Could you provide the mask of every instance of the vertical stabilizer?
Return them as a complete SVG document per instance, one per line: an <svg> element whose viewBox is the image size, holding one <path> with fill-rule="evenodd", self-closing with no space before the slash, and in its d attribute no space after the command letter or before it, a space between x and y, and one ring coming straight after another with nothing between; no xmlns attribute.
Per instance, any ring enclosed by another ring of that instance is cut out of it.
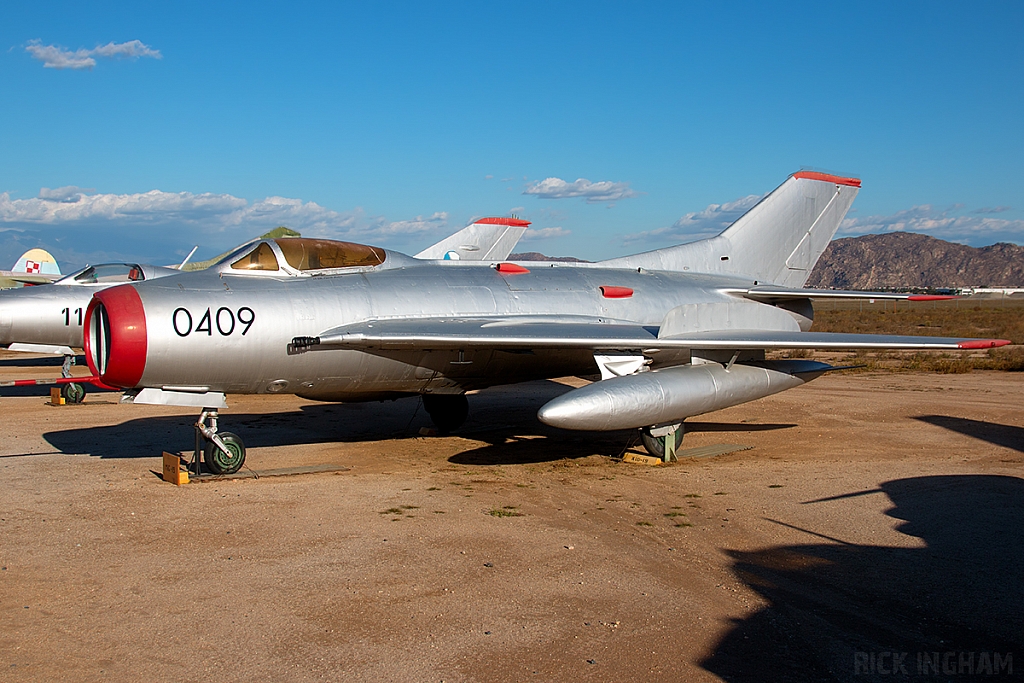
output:
<svg viewBox="0 0 1024 683"><path fill-rule="evenodd" d="M859 179L806 171L794 174L718 236L705 240L602 262L604 266L741 275L760 282L793 287L802 287L817 261L831 240L849 209L861 185Z"/></svg>
<svg viewBox="0 0 1024 683"><path fill-rule="evenodd" d="M419 259L452 260L497 261L506 259L524 234L531 222L511 217L489 217L480 219L454 234L418 253L415 257Z"/></svg>
<svg viewBox="0 0 1024 683"><path fill-rule="evenodd" d="M48 252L42 249L36 248L24 253L15 264L11 272L15 274L44 275L59 276L61 273L55 258Z"/></svg>

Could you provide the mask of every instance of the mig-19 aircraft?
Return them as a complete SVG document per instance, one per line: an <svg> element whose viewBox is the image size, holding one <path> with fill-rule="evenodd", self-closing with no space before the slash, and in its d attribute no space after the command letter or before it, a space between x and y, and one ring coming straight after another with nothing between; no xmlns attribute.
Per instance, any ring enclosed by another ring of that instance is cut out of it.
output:
<svg viewBox="0 0 1024 683"><path fill-rule="evenodd" d="M97 291L85 314L85 355L98 382L125 390L125 401L192 406L202 409L196 427L198 449L213 472L234 472L244 463L245 447L238 435L218 430L218 412L230 393L288 393L322 401L364 401L421 395L425 408L442 433L458 428L469 414L466 391L542 378L601 373L602 379L552 399L537 414L547 425L576 430L639 429L645 447L654 455L671 457L682 440L684 419L753 400L808 382L833 368L828 364L806 360L765 360L765 350L855 348L954 349L999 347L1007 341L809 332L813 317L812 298L923 298L910 295L801 289L811 270L834 235L862 184L857 179L804 171L791 176L717 237L596 263L422 261L379 247L301 238L267 239L244 247L204 271Z"/></svg>

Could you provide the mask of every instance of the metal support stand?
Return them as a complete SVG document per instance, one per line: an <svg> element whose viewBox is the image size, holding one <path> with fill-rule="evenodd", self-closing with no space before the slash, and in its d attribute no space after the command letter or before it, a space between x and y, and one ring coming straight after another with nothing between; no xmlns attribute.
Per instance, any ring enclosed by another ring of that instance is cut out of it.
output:
<svg viewBox="0 0 1024 683"><path fill-rule="evenodd" d="M665 447L664 451L663 462L668 463L677 460L676 453L676 440L675 433L678 429L674 429L665 436Z"/></svg>

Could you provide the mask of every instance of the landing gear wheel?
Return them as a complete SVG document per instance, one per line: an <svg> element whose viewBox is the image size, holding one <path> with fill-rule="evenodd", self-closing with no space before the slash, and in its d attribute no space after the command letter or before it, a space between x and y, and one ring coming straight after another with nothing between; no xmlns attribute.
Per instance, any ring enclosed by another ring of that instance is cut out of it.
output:
<svg viewBox="0 0 1024 683"><path fill-rule="evenodd" d="M640 430L640 434L643 445L649 454L660 459L664 460L666 449L666 440L670 438L674 437L674 444L673 453L679 448L682 443L685 432L685 425L681 422L673 434L662 436L654 436L651 432L651 428L644 428Z"/></svg>
<svg viewBox="0 0 1024 683"><path fill-rule="evenodd" d="M461 426L468 417L468 398L463 394L424 394L422 398L424 407L441 434L447 434Z"/></svg>
<svg viewBox="0 0 1024 683"><path fill-rule="evenodd" d="M213 441L206 441L204 449L204 460L208 468L215 474L233 474L241 468L245 460L245 447L240 437L230 432L220 432L216 435L222 440L230 454L224 453Z"/></svg>
<svg viewBox="0 0 1024 683"><path fill-rule="evenodd" d="M60 390L61 395L65 400L66 403L73 404L77 404L82 402L86 394L86 389L82 384L74 383L63 384Z"/></svg>

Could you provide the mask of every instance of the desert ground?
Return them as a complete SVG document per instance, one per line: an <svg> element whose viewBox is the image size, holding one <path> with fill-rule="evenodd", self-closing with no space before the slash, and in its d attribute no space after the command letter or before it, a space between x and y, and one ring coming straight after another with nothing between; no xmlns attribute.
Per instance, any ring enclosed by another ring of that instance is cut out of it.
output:
<svg viewBox="0 0 1024 683"><path fill-rule="evenodd" d="M617 461L636 439L632 433L582 434L548 429L535 419L537 407L582 380L539 381L471 395L470 421L452 437L421 436L430 423L417 399L356 405L320 404L286 396L231 397L220 427L243 436L251 471L318 465L345 467L335 472L198 482L177 488L160 480L161 451L190 452L196 410L118 404L119 394L91 392L82 405L50 406L46 389L0 390L0 681L562 681L927 680L1012 678L1024 671L1024 373L979 371L957 375L870 372L829 374L802 388L690 420L683 449L730 443L750 449L654 467ZM58 365L5 352L0 355L0 378L57 376Z"/></svg>

